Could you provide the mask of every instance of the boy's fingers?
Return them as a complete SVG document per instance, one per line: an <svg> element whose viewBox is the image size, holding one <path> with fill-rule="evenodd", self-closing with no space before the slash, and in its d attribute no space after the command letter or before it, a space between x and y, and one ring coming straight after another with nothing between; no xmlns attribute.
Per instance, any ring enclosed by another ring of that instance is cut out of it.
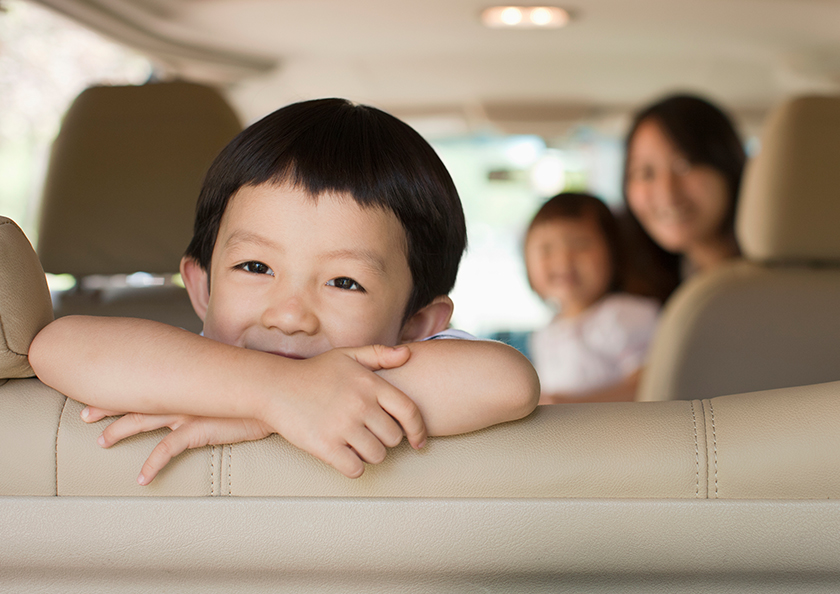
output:
<svg viewBox="0 0 840 594"><path fill-rule="evenodd" d="M387 452L386 448L378 438L368 430L364 428L361 428L349 441L350 446L363 461L373 464L379 464L385 459Z"/></svg>
<svg viewBox="0 0 840 594"><path fill-rule="evenodd" d="M427 435L426 427L419 409L413 400L395 388L379 397L379 405L399 423L409 442L416 450L425 446Z"/></svg>
<svg viewBox="0 0 840 594"><path fill-rule="evenodd" d="M367 429L383 445L387 447L395 447L402 441L404 434L402 428L396 420L383 410L378 413L373 415L365 421ZM366 461L373 462L371 459L365 458Z"/></svg>
<svg viewBox="0 0 840 594"><path fill-rule="evenodd" d="M149 484L157 475L169 462L173 458L183 452L190 447L190 437L186 431L174 430L167 435L153 450L147 459L142 468L137 480L138 484L145 486Z"/></svg>
<svg viewBox="0 0 840 594"><path fill-rule="evenodd" d="M349 355L362 365L373 371L381 369L389 369L401 366L407 362L411 354L410 349L406 346L391 347L382 345L370 345L364 347L350 348L346 350Z"/></svg>
<svg viewBox="0 0 840 594"><path fill-rule="evenodd" d="M343 445L334 449L329 455L324 457L318 456L324 461L349 478L357 478L363 474L364 470L364 465L358 454L348 446Z"/></svg>
<svg viewBox="0 0 840 594"><path fill-rule="evenodd" d="M124 416L111 423L103 432L98 441L101 446L105 447L109 447L126 438L141 433L171 426L176 423L178 419L178 415L149 415L132 413Z"/></svg>
<svg viewBox="0 0 840 594"><path fill-rule="evenodd" d="M80 415L83 420L88 423L96 422L104 418L111 416L119 416L126 413L123 411L114 411L91 406L87 406L81 411Z"/></svg>

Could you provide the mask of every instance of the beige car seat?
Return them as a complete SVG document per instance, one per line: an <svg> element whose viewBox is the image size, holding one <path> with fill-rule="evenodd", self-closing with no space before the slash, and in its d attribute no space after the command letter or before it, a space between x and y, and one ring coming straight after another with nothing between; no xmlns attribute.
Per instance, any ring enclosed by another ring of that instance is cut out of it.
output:
<svg viewBox="0 0 840 594"><path fill-rule="evenodd" d="M695 401L561 405L542 407L526 419L459 436L431 439L421 452L402 444L358 479L350 480L276 436L255 442L190 450L173 461L149 487L139 488L134 477L163 431L133 437L105 451L95 443L107 420L87 426L78 416L82 406L32 378L25 356L31 338L52 318L49 296L38 261L18 226L0 217L0 535L0 591L17 592L441 592L649 592L653 591L770 592L832 591L840 577L840 382Z"/></svg>
<svg viewBox="0 0 840 594"><path fill-rule="evenodd" d="M242 129L236 115L220 94L210 87L186 82L166 82L136 86L92 87L81 93L68 110L52 150L41 206L38 252L46 272L71 274L79 281L73 290L55 296L56 315L76 313L144 317L197 331L202 329L183 288L168 284L191 237L196 202L204 175L215 155ZM116 282L112 275L131 275L138 272L164 275L153 282L167 282L164 286L141 286L146 277L128 277L136 283Z"/></svg>
<svg viewBox="0 0 840 594"><path fill-rule="evenodd" d="M693 399L840 380L840 97L806 97L789 101L772 113L765 127L760 154L748 164L737 213L736 230L745 258L687 282L672 296L663 313L639 392L639 400Z"/></svg>

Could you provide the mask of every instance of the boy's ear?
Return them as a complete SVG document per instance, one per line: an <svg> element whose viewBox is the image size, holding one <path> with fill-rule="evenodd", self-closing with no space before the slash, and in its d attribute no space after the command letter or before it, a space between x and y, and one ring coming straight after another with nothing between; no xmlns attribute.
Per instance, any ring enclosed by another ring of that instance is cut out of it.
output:
<svg viewBox="0 0 840 594"><path fill-rule="evenodd" d="M410 317L403 326L400 338L401 343L415 342L426 338L442 331L448 327L454 308L452 300L446 294L438 297Z"/></svg>
<svg viewBox="0 0 840 594"><path fill-rule="evenodd" d="M180 268L180 272L192 304L193 308L200 319L204 321L209 302L209 286L207 272L193 259L185 256L181 258Z"/></svg>

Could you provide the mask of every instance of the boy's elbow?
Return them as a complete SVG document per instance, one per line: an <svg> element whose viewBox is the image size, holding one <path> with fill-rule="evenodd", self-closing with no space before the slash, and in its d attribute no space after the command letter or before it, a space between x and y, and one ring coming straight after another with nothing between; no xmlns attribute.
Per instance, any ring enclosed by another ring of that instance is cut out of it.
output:
<svg viewBox="0 0 840 594"><path fill-rule="evenodd" d="M505 375L509 381L503 382L506 387L503 401L509 415L509 420L516 420L527 416L534 411L538 404L540 395L540 383L535 369L528 359L517 350L507 346L509 363L505 367Z"/></svg>
<svg viewBox="0 0 840 594"><path fill-rule="evenodd" d="M30 365L37 376L43 380L50 375L51 370L63 358L56 355L62 340L73 333L74 315L56 319L40 330L30 343L27 354Z"/></svg>
<svg viewBox="0 0 840 594"><path fill-rule="evenodd" d="M48 345L48 338L45 337L51 332L50 327L56 322L52 322L40 330L32 340L28 348L27 354L30 365L37 374L47 359L46 353Z"/></svg>

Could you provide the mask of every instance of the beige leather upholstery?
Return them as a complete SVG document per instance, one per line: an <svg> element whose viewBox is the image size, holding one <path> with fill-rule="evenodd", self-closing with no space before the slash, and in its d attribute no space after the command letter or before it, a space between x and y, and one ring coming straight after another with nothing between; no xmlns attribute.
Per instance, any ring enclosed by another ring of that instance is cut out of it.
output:
<svg viewBox="0 0 840 594"><path fill-rule="evenodd" d="M350 480L275 435L262 441L192 450L178 458L147 488L134 482L142 464L164 431L134 437L104 451L95 440L110 420L88 425L78 417L83 406L32 380L12 380L0 389L0 422L6 454L16 467L3 469L3 476L13 476L15 482L1 481L0 495L153 496L417 497L566 498L823 499L840 497L840 382L697 401L543 406L527 419L466 435L432 439L420 453L403 444L392 450L384 463L369 467L360 479Z"/></svg>
<svg viewBox="0 0 840 594"><path fill-rule="evenodd" d="M402 443L382 465L369 467L361 479L349 480L275 436L258 442L196 449L177 458L148 488L134 484L140 465L163 432L137 436L104 451L94 442L107 420L88 426L79 419L80 405L33 379L11 379L18 364L0 356L0 534L0 591L79 592L177 591L182 592L394 592L509 591L523 592L676 591L781 592L831 590L840 578L840 503L840 448L840 382L700 401L563 405L541 408L527 419L460 436L433 438L419 453ZM14 299L33 289L15 260L0 258L0 274ZM5 253L9 237L0 225L0 253Z"/></svg>
<svg viewBox="0 0 840 594"><path fill-rule="evenodd" d="M46 272L71 274L75 276L132 274L139 271L158 274L178 273L179 261L191 237L195 205L206 169L221 148L242 129L235 113L216 89L182 81L135 86L95 87L87 89L73 102L64 119L52 151L42 200L38 252ZM197 331L201 326L182 287L166 287L75 290L56 298L56 315L73 313L146 317Z"/></svg>
<svg viewBox="0 0 840 594"><path fill-rule="evenodd" d="M840 154L840 97L799 97L782 105L771 114L765 126L760 154L747 167L737 215L737 231L739 242L746 257L751 261L774 263L826 263L836 266L840 265Z"/></svg>
<svg viewBox="0 0 840 594"><path fill-rule="evenodd" d="M205 172L220 149L242 129L237 118L225 100L212 88L181 81L138 86L94 87L84 90L69 108L53 146L41 206L38 254L47 273L67 273L75 276L124 274L140 271L151 273L175 273L191 236L195 205Z"/></svg>
<svg viewBox="0 0 840 594"><path fill-rule="evenodd" d="M10 219L0 216L0 294L0 379L29 377L34 375L28 363L27 356L29 345L37 333L53 319L52 307L43 269L28 240L18 226Z"/></svg>
<svg viewBox="0 0 840 594"><path fill-rule="evenodd" d="M639 391L640 400L691 399L840 380L840 193L840 97L804 97L785 103L771 115L764 130L761 152L748 164L737 214L737 231L745 259L689 280L674 294L663 312Z"/></svg>

